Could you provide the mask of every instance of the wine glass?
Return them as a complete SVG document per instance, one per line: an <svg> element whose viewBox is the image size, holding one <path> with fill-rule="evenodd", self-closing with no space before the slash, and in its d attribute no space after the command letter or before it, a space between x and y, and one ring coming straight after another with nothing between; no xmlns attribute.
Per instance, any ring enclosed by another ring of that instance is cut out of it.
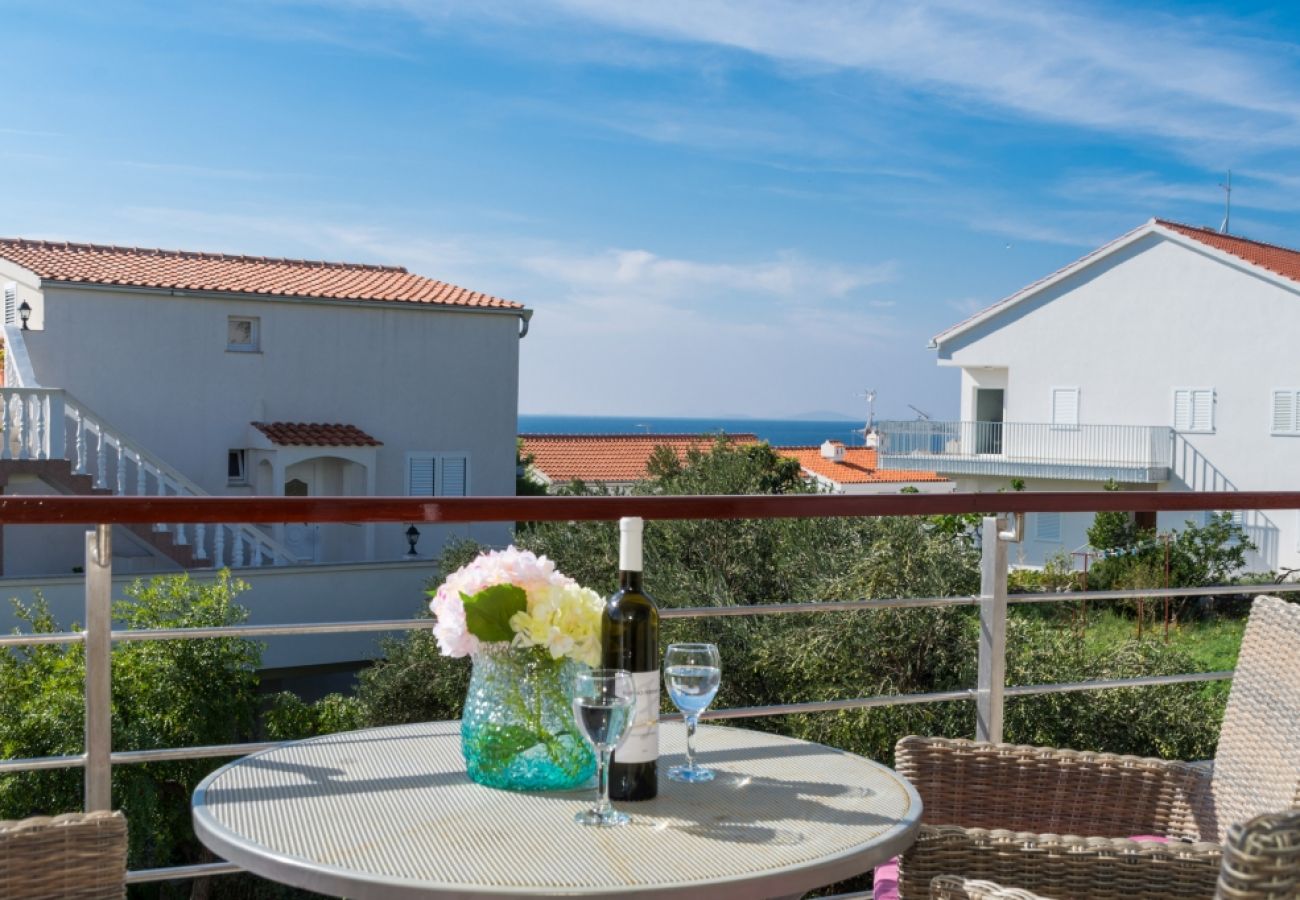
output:
<svg viewBox="0 0 1300 900"><path fill-rule="evenodd" d="M598 763L598 793L596 806L574 815L578 824L605 827L620 826L629 822L629 815L614 810L609 798L609 770L610 756L627 734L637 691L631 673L621 669L595 669L581 672L575 676L573 706L574 715L579 730L596 751Z"/></svg>
<svg viewBox="0 0 1300 900"><path fill-rule="evenodd" d="M716 645L709 643L670 644L665 654L664 667L665 684L673 702L684 715L687 727L686 752L686 765L669 768L668 775L669 780L692 783L711 781L714 777L714 771L696 765L694 757L694 737L700 716L713 700L719 688L721 675L720 658Z"/></svg>

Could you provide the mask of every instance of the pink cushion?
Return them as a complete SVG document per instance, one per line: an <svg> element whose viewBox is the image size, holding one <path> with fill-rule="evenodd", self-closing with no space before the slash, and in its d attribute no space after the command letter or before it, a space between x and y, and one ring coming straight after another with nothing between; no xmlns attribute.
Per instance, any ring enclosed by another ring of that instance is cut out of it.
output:
<svg viewBox="0 0 1300 900"><path fill-rule="evenodd" d="M896 857L875 868L873 883L873 900L899 900L898 880L899 874L899 861ZM1148 841L1162 843L1167 843L1168 839L1162 836L1150 835L1140 835L1129 838L1135 841Z"/></svg>
<svg viewBox="0 0 1300 900"><path fill-rule="evenodd" d="M899 861L896 857L875 868L874 877L873 900L898 900L899 896L898 886L899 866Z"/></svg>

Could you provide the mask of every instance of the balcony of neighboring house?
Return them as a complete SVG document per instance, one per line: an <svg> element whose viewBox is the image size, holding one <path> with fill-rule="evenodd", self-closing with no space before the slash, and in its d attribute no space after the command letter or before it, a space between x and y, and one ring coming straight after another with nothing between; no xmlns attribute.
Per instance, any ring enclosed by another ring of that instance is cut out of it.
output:
<svg viewBox="0 0 1300 900"><path fill-rule="evenodd" d="M1122 483L1157 484L1169 481L1172 461L1173 430L1167 426L1059 424L992 421L920 421L888 421L880 423L879 465L883 469L923 469L951 476L991 476L1104 482L1111 479Z"/></svg>

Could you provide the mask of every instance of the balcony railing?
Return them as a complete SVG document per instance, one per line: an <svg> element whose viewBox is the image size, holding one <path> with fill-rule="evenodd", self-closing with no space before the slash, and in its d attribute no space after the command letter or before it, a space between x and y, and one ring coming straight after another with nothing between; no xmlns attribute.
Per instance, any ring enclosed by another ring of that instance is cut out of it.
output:
<svg viewBox="0 0 1300 900"><path fill-rule="evenodd" d="M1205 672L1056 684L1006 686L1007 604L1226 594L1243 595L1300 591L1300 584L1007 595L1008 543L1019 540L1025 512L1045 512L1232 509L1300 509L1300 492L1038 492L1001 494L832 495L667 497L407 498L187 498L0 496L0 525L91 524L85 542L85 629L77 632L0 635L0 648L53 643L83 644L85 660L85 734L83 754L0 760L0 774L79 767L85 771L85 810L110 809L112 767L169 760L232 757L280 746L278 741L114 752L111 728L111 649L114 642L388 631L432 628L432 619L161 629L114 630L111 619L111 525L174 521L458 523L516 521L611 521L630 514L652 519L742 519L983 513L981 591L977 596L820 601L662 610L664 618L772 615L947 606L977 606L980 619L977 680L971 687L939 692L867 696L844 700L785 703L708 711L706 718L721 720L954 701L974 701L977 738L1000 741L1005 698L1041 694L1225 680L1232 672ZM219 862L129 872L128 884L239 872L238 865Z"/></svg>
<svg viewBox="0 0 1300 900"><path fill-rule="evenodd" d="M1040 423L917 420L880 422L880 468L936 471L942 474L1029 477L1095 481L1113 480L1131 483L1160 483L1168 480L1171 463L1173 430L1165 426L1102 425L1063 425Z"/></svg>

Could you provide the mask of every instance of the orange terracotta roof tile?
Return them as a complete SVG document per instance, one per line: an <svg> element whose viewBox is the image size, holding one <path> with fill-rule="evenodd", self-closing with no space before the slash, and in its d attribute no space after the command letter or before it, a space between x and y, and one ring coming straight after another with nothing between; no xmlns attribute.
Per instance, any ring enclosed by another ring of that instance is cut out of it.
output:
<svg viewBox="0 0 1300 900"><path fill-rule="evenodd" d="M1252 240L1235 235L1219 233L1209 228L1191 226L1166 220L1156 219L1158 224L1219 250L1223 251L1293 281L1300 282L1300 251Z"/></svg>
<svg viewBox="0 0 1300 900"><path fill-rule="evenodd" d="M433 305L481 308L523 309L523 305L408 272L402 267L315 261L10 238L0 238L0 256L35 273L45 281L111 285L199 292L226 292L258 295L347 300L396 301Z"/></svg>
<svg viewBox="0 0 1300 900"><path fill-rule="evenodd" d="M353 425L333 423L253 422L252 425L264 434L272 443L282 446L382 446L382 443Z"/></svg>
<svg viewBox="0 0 1300 900"><path fill-rule="evenodd" d="M667 446L682 460L690 449L708 449L715 441L717 436L710 434L520 434L523 455L534 457L533 466L554 483L564 483L576 480L587 482L633 482L647 477L647 464L656 447ZM757 444L756 435L748 433L726 435L733 444Z"/></svg>
<svg viewBox="0 0 1300 900"><path fill-rule="evenodd" d="M943 482L949 480L933 472L901 470L882 470L878 468L877 452L874 448L858 447L846 447L843 461L828 460L821 455L820 447L776 447L776 452L783 456L796 459L804 470L839 484L889 483L902 482Z"/></svg>

